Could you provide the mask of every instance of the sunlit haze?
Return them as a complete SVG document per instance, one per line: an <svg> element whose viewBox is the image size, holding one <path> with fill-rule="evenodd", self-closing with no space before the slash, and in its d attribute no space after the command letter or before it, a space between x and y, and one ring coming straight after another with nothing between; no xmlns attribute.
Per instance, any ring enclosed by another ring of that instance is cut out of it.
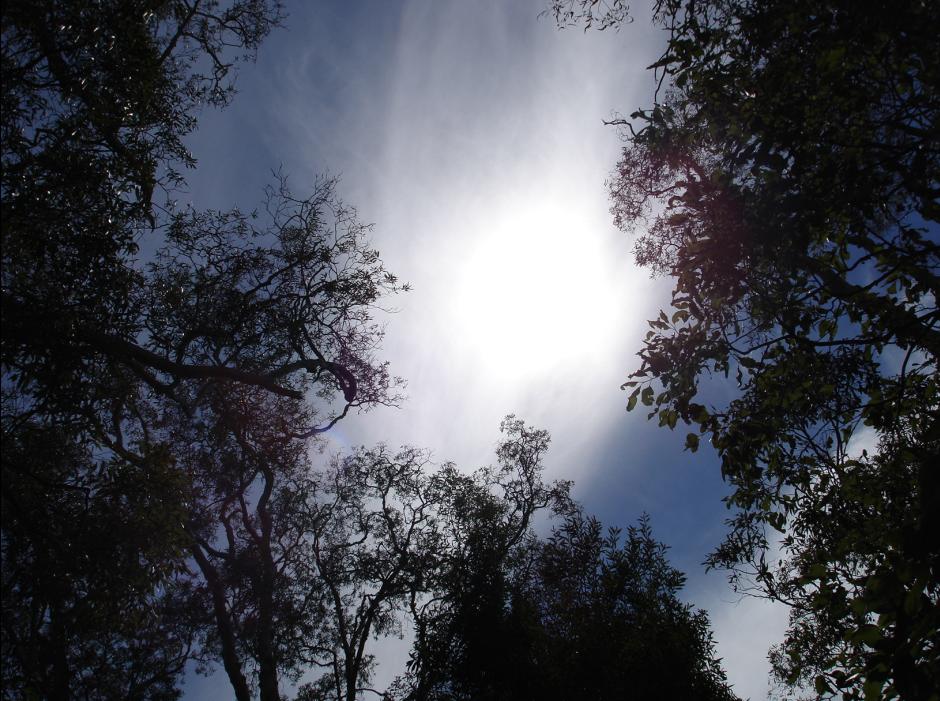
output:
<svg viewBox="0 0 940 701"><path fill-rule="evenodd" d="M479 229L480 234L474 238L466 259L453 261L457 286L452 309L461 337L487 376L503 381L522 381L554 370L562 372L573 363L580 363L613 344L616 326L611 324L614 296L623 291L613 283L609 256L605 257L604 244L577 219L577 213L556 202L533 200L510 203L490 215L491 221L468 222L468 226Z"/></svg>

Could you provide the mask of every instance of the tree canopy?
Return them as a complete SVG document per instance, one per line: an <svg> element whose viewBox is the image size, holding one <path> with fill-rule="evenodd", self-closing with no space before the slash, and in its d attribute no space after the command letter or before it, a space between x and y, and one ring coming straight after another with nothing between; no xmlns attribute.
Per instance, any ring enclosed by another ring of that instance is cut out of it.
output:
<svg viewBox="0 0 940 701"><path fill-rule="evenodd" d="M368 228L337 195L335 179L319 180L308 197L294 197L284 177L276 177L257 212L175 209L171 197L195 163L183 144L202 106L224 107L232 97L235 64L252 57L263 39L281 20L280 4L266 0L149 2L4 2L2 143L3 583L4 694L56 698L84 694L91 698L173 698L186 659L208 662L216 655L233 674L238 671L236 644L225 636L239 624L243 602L225 599L224 579L208 558L209 524L229 523L232 505L256 508L232 533L270 537L263 486L272 464L288 464L317 435L353 410L397 402L396 380L375 354L383 330L371 320L374 302L403 288L368 244ZM264 631L252 631L252 652L261 657L260 684L270 690ZM138 260L138 242L145 237L156 255Z"/></svg>
<svg viewBox="0 0 940 701"><path fill-rule="evenodd" d="M636 261L673 279L672 310L651 321L638 368L623 386L630 391L628 409L646 405L661 426L694 425L685 445L694 451L704 435L719 453L734 512L726 542L710 557L710 565L730 568L734 584L790 605L792 622L786 639L772 656L776 672L785 682L851 698L935 698L940 684L940 551L938 547L940 400L938 381L940 257L940 94L939 9L936 3L770 2L663 0L654 4L654 22L666 31L667 49L651 67L659 80L653 106L616 120L627 143L609 184L613 221L625 231L638 231ZM624 19L623 3L558 2L552 3L558 22L615 26ZM736 396L728 402L710 401L713 376L735 377Z"/></svg>
<svg viewBox="0 0 940 701"><path fill-rule="evenodd" d="M678 595L685 577L667 564L665 546L654 540L647 517L628 529L625 540L614 527L605 534L602 525L572 504L567 507L547 539L530 537L505 549L506 542L480 537L470 562L460 561L444 572L443 606L413 652L411 668L416 681L403 698L427 700L593 699L735 699L716 656L706 614L680 602Z"/></svg>

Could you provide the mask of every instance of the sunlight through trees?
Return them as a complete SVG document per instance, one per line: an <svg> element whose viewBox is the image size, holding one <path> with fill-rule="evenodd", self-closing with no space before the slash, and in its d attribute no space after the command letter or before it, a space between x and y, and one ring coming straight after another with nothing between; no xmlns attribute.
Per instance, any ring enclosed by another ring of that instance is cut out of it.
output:
<svg viewBox="0 0 940 701"><path fill-rule="evenodd" d="M217 672L237 700L519 701L525 699L735 699L705 611L681 599L686 576L673 567L646 514L624 531L604 525L572 497L572 481L546 478L550 434L510 414L502 422L492 465L475 468L438 461L422 447L350 446L328 455L329 437L372 409L401 405L405 385L382 356L382 309L410 286L387 269L356 209L342 201L338 179L322 176L300 191L277 169L256 204L212 209L177 202L197 164L187 146L203 113L235 99L234 74L287 19L279 0L9 0L2 8L2 644L3 699L177 699L186 675ZM820 698L940 700L939 459L940 123L940 4L658 0L652 16L667 45L655 64L652 106L612 120L625 144L607 186L615 225L636 237L636 261L673 283L671 308L652 320L627 383L627 407L682 433L688 451L715 450L730 491L727 535L705 565L729 571L733 588L789 606L790 628L771 654L774 673L788 693ZM456 309L493 378L554 375L575 383L622 324L600 278L606 253L562 203L520 199L495 212L462 261L446 261ZM551 0L545 11L560 26L629 31L630 10L621 0ZM378 677L378 642L392 637L409 646L408 662L388 686Z"/></svg>

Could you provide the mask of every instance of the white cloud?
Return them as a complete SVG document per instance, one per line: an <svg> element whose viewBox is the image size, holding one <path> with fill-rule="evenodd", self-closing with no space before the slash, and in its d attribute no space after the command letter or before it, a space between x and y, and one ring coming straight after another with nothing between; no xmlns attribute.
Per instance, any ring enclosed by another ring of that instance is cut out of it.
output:
<svg viewBox="0 0 940 701"><path fill-rule="evenodd" d="M782 604L752 597L734 597L728 590L726 582L717 583L714 597L709 601L701 601L701 607L708 610L716 640L718 655L723 659L729 680L739 698L754 701L766 699L773 688L770 679L770 666L767 655L771 646L783 640L788 621L789 609Z"/></svg>

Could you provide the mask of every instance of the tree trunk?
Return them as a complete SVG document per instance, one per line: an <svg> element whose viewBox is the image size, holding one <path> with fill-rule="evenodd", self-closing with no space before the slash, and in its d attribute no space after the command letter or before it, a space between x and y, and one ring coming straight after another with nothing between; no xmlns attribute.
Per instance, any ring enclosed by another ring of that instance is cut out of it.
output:
<svg viewBox="0 0 940 701"><path fill-rule="evenodd" d="M224 592L216 571L198 545L192 545L191 551L204 576L211 593L215 617L222 647L223 665L232 685L237 701L251 701L251 697L246 679L241 669L241 665L236 652L236 640L229 615L226 607Z"/></svg>
<svg viewBox="0 0 940 701"><path fill-rule="evenodd" d="M70 672L68 660L66 635L61 622L61 613L57 606L50 611L51 616L50 635L50 645L52 668L52 683L50 691L52 701L69 701L70 695Z"/></svg>

